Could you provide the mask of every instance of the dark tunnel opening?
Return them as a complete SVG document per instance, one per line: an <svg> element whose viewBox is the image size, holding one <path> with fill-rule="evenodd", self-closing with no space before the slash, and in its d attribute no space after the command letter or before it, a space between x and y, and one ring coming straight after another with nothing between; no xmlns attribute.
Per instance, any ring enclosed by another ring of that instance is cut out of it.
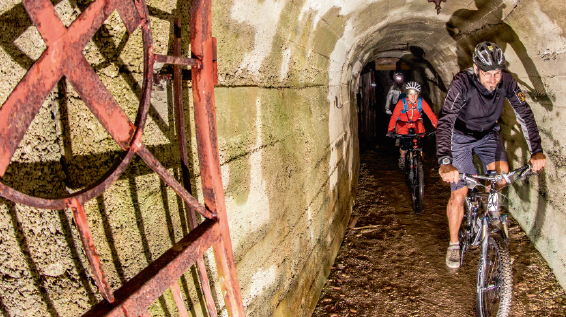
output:
<svg viewBox="0 0 566 317"><path fill-rule="evenodd" d="M358 128L360 149L377 146L385 146L394 149L394 139L386 137L388 127L391 117L387 110L393 111L395 104L387 104L387 95L392 86L397 85L393 79L393 75L398 72L402 73L405 78L401 88L404 93L404 85L410 81L418 82L422 89L420 97L429 104L434 113L438 116L447 90L443 80L432 65L425 57L425 53L420 47L409 46L404 50L397 50L382 52L376 55L377 57L365 65L361 73L357 96L358 116ZM433 131L434 128L429 118L423 114L423 121L427 131ZM429 152L434 150L435 140L431 136L426 143L426 148Z"/></svg>

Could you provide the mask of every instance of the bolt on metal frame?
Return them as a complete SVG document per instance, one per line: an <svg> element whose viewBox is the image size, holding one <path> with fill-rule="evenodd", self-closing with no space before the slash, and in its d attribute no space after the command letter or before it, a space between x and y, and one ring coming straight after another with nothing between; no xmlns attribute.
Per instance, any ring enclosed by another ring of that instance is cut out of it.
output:
<svg viewBox="0 0 566 317"><path fill-rule="evenodd" d="M44 209L71 209L90 268L100 293L105 300L91 308L84 316L149 316L147 308L170 287L181 316L189 316L181 296L178 280L196 262L209 316L217 316L202 255L212 246L217 264L218 279L221 283L228 315L237 317L245 316L234 263L221 176L217 138L214 87L217 82L216 43L212 37L211 0L191 0L190 21L192 58L181 57L180 19L175 20L174 56L154 54L149 15L145 0L97 0L91 3L67 29L58 17L50 0L23 0L24 7L45 42L47 48L14 89L0 109L0 196L17 203ZM29 196L5 185L2 179L13 155L47 96L63 76L69 80L89 109L124 151L112 167L101 179L84 189L66 197L49 199ZM112 290L103 271L83 206L88 201L100 195L119 178L135 155L139 155L152 170L185 201L191 231L160 257L117 290ZM118 13L130 34L141 26L144 49L144 69L142 93L135 123L131 122L82 54L83 48L115 9ZM154 74L154 62L173 64L175 121L180 145L183 186L169 173L145 146L141 140L148 112ZM181 66L190 66L191 70L197 145L204 200L203 206L191 194L182 99ZM201 224L197 224L196 211L206 218Z"/></svg>

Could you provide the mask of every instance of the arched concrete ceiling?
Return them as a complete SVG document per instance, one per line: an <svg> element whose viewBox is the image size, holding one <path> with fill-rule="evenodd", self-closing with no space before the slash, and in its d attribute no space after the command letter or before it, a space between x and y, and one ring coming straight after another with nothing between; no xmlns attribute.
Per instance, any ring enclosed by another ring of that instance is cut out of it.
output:
<svg viewBox="0 0 566 317"><path fill-rule="evenodd" d="M496 26L503 23L516 6L518 1L456 0L449 0L441 4L442 8L439 15L434 8L434 4L426 1L349 1L347 5L341 5L339 0L325 6L333 5L341 8L336 15L324 14L324 20L330 25L336 25L340 19L344 24L350 46L348 63L352 65L358 63L364 64L373 59L381 52L389 50L394 50L409 46L417 46L424 50L425 57L449 79L458 69L454 58L458 49L458 45L474 47L475 42L465 43L468 38L473 37L487 25ZM348 17L344 21L343 13ZM321 9L326 5L320 4ZM320 9L317 14L324 12Z"/></svg>

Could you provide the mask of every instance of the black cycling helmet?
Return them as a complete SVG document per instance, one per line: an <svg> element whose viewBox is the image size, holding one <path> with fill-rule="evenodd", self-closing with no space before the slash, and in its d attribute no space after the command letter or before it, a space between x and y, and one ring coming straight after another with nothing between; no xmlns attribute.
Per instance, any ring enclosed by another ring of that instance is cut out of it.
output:
<svg viewBox="0 0 566 317"><path fill-rule="evenodd" d="M396 72L395 74L394 72L393 78L396 83L400 85L404 82L404 74L401 72Z"/></svg>
<svg viewBox="0 0 566 317"><path fill-rule="evenodd" d="M485 41L478 44L475 48L473 57L473 61L478 67L480 69L484 71L498 70L506 68L506 63L505 58L502 51L494 42Z"/></svg>

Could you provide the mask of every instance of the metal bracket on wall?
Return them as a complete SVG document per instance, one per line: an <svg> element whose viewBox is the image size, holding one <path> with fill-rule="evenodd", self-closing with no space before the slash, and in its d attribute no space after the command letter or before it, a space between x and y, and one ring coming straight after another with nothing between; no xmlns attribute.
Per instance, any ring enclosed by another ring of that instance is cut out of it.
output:
<svg viewBox="0 0 566 317"><path fill-rule="evenodd" d="M428 2L432 2L435 3L435 9L437 10L437 14L439 14L441 10L441 8L440 3L442 2L446 2L446 0L428 0Z"/></svg>
<svg viewBox="0 0 566 317"><path fill-rule="evenodd" d="M177 281L192 265L196 264L209 315L217 315L202 255L212 246L216 260L218 277L221 284L229 316L245 316L233 256L220 171L213 86L217 83L216 43L211 34L211 0L192 0L190 12L191 47L192 58L181 57L181 20L175 20L174 56L154 55L149 15L145 0L97 0L91 3L67 29L59 19L50 0L23 0L24 7L45 42L47 48L14 89L0 109L0 196L20 204L47 209L71 209L91 271L104 301L93 306L84 316L149 316L147 308L170 287L181 316L188 316ZM82 190L66 197L46 199L27 195L4 184L2 180L11 159L44 101L63 76L69 80L89 109L124 151L113 166L101 179ZM102 267L83 206L88 201L99 196L117 180L132 160L134 154L138 154L154 172L184 200L191 231L155 261L115 291L111 289ZM82 54L83 48L115 9L118 13L130 34L140 27L142 32L144 59L143 86L135 124L131 122ZM141 139L147 117L152 89L155 62L173 64L175 118L180 148L183 185L178 182L144 145ZM181 82L183 78L182 66L191 66L191 73L199 163L204 197L204 206L191 195L187 153ZM207 219L198 225L195 212L199 213Z"/></svg>

